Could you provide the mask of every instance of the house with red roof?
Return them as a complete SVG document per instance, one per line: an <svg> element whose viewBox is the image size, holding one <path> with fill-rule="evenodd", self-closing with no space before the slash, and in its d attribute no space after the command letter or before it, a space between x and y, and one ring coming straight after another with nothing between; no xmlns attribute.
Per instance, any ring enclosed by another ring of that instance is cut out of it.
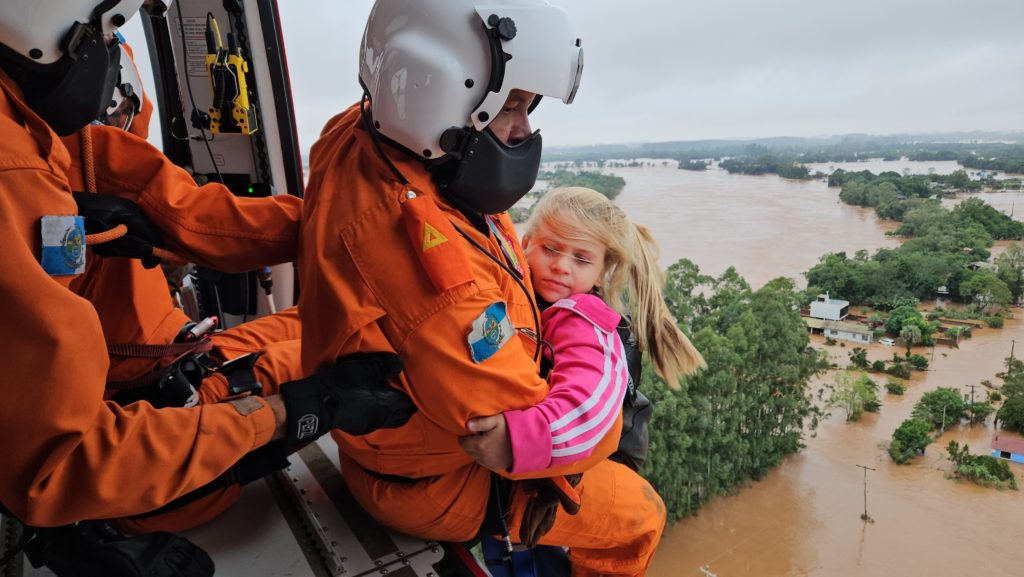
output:
<svg viewBox="0 0 1024 577"><path fill-rule="evenodd" d="M1006 459L1018 463L1024 464L1024 437L1016 434L1003 431L999 431L993 438L991 444L991 456Z"/></svg>

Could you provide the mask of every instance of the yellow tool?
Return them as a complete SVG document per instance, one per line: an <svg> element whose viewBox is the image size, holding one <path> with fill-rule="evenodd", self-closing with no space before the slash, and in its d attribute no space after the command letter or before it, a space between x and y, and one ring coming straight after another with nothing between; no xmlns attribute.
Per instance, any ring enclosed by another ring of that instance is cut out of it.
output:
<svg viewBox="0 0 1024 577"><path fill-rule="evenodd" d="M228 33L228 49L224 49L218 24L212 13L208 13L207 18L206 41L208 50L205 63L208 71L213 101L209 111L211 133L240 133L248 135L259 131L255 105L250 102L246 79L246 75L249 71L247 62L243 57L233 35ZM224 110L230 110L230 114L225 117Z"/></svg>

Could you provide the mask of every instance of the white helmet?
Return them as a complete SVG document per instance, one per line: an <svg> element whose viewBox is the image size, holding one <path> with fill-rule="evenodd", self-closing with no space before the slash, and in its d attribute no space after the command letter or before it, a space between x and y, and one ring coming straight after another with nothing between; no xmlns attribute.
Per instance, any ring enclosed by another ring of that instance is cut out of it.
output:
<svg viewBox="0 0 1024 577"><path fill-rule="evenodd" d="M583 63L583 51L564 11L543 0L377 0L367 23L360 52L360 81L369 96L377 132L423 158L439 159L449 152L441 145L442 134L448 129L469 127L482 132L499 113L511 90L519 89L571 103L578 87Z"/></svg>
<svg viewBox="0 0 1024 577"><path fill-rule="evenodd" d="M32 62L43 64L52 64L64 55L67 48L63 43L76 24L101 25L104 37L109 37L139 10L144 0L4 0L4 5L0 12L0 43Z"/></svg>
<svg viewBox="0 0 1024 577"><path fill-rule="evenodd" d="M16 80L23 91L28 105L61 135L73 132L99 116L109 103L120 62L120 51L113 33L139 10L144 0L3 0L4 4L0 11L0 63Z"/></svg>
<svg viewBox="0 0 1024 577"><path fill-rule="evenodd" d="M124 130L129 130L136 114L140 113L143 102L143 88L138 68L127 50L122 49L118 77L108 107L98 120L102 123L120 128Z"/></svg>

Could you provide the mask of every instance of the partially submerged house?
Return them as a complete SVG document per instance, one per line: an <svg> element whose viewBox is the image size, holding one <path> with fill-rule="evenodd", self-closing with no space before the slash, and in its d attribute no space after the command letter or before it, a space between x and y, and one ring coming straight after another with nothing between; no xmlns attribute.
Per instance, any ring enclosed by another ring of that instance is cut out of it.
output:
<svg viewBox="0 0 1024 577"><path fill-rule="evenodd" d="M991 444L991 456L998 458L1006 459L1016 463L1024 464L1024 437L1004 431L999 431L993 438Z"/></svg>
<svg viewBox="0 0 1024 577"><path fill-rule="evenodd" d="M810 304L810 316L814 318L837 321L841 321L845 319L849 312L849 302L844 300L833 299L826 293L817 296L817 299Z"/></svg>
<svg viewBox="0 0 1024 577"><path fill-rule="evenodd" d="M868 327L859 323L845 321L849 313L849 301L833 299L826 293L818 296L816 300L810 303L809 316L803 319L812 334L822 334L828 338L859 343L871 343L873 339L873 331Z"/></svg>
<svg viewBox="0 0 1024 577"><path fill-rule="evenodd" d="M873 342L873 330L863 324L806 317L803 319L812 334L822 334L828 338L866 344Z"/></svg>

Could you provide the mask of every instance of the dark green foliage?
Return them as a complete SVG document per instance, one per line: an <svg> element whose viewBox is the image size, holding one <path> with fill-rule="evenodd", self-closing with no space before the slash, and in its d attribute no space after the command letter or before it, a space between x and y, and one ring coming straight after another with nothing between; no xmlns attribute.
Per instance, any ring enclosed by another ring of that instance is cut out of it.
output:
<svg viewBox="0 0 1024 577"><path fill-rule="evenodd" d="M986 324L991 328L1002 328L1004 324L1004 318L1000 315L994 315L992 316L987 316L983 318Z"/></svg>
<svg viewBox="0 0 1024 577"><path fill-rule="evenodd" d="M1005 360L1007 370L1004 377L1004 384L1000 392L992 392L989 399L996 400L996 394L1006 398L996 413L996 417L1001 428L1008 430L1024 433L1024 361L1010 357Z"/></svg>
<svg viewBox="0 0 1024 577"><path fill-rule="evenodd" d="M1015 490L1019 489L1015 474L1011 470L1007 461L984 455L971 455L967 444L962 447L955 441L950 441L947 447L948 459L955 465L954 478L965 479L986 487L1009 488Z"/></svg>
<svg viewBox="0 0 1024 577"><path fill-rule="evenodd" d="M884 361L880 360L876 360L871 363L871 370L875 372L884 372L886 369Z"/></svg>
<svg viewBox="0 0 1024 577"><path fill-rule="evenodd" d="M626 185L625 180L620 176L609 174L603 174L599 172L583 171L558 170L553 172L542 172L538 178L550 181L550 188L567 187L587 187L602 193L610 199L614 200Z"/></svg>
<svg viewBox="0 0 1024 577"><path fill-rule="evenodd" d="M1015 302L1024 294L1024 250L1015 248L994 271L970 271L973 262L988 260L994 239L1020 239L1024 233L1024 224L1016 221L977 198L966 199L951 210L943 207L937 198L945 187L973 187L974 180L965 185L963 172L945 176L928 175L902 176L893 172L875 176L869 172L851 173L836 171L830 178L830 185L842 186L839 198L849 204L874 208L880 217L901 221L896 233L908 239L897 249L881 249L869 258L866 254L850 259L844 253L826 254L806 274L810 291L828 292L857 305L865 304L880 308L892 308L895 301L910 296L925 301L934 297L938 288L944 286L952 296L976 300L986 307L1002 307ZM922 335L922 343L927 345L929 337Z"/></svg>
<svg viewBox="0 0 1024 577"><path fill-rule="evenodd" d="M909 364L904 362L895 362L886 369L886 373L901 379L909 379L911 376L911 369Z"/></svg>
<svg viewBox="0 0 1024 577"><path fill-rule="evenodd" d="M1004 281L998 277L996 273L991 271L983 269L966 273L960 285L959 290L964 299L977 303L981 311L987 311L994 308L998 310L1010 304L1012 300L1012 293Z"/></svg>
<svg viewBox="0 0 1024 577"><path fill-rule="evenodd" d="M867 358L867 350L861 347L854 347L849 353L849 357L852 365L861 369L869 369L869 362Z"/></svg>
<svg viewBox="0 0 1024 577"><path fill-rule="evenodd" d="M905 156L912 160L956 160L966 167L1024 174L1024 145L1003 143L998 141L1020 139L1018 134L991 134L983 136L994 142L977 143L978 134L952 135L920 135L876 136L844 135L825 139L777 138L741 141L709 140L646 143L641 145L592 145L577 147L545 148L543 160L582 163L586 161L599 162L603 159L662 158L684 161L710 158L733 157L745 157L755 159L769 155L790 161L806 163L835 162L850 162L880 158L893 161ZM862 171L845 173L851 175L869 173ZM964 140L964 143L950 143L955 140ZM833 176L844 171L836 170Z"/></svg>
<svg viewBox="0 0 1024 577"><path fill-rule="evenodd" d="M1014 220L994 207L975 197L966 199L955 206L951 213L955 222L965 224L972 222L980 224L995 240L1017 240L1024 236L1024 223Z"/></svg>
<svg viewBox="0 0 1024 577"><path fill-rule="evenodd" d="M925 356L918 354L912 354L908 359L908 361L915 369L920 370L926 370L929 365L929 361Z"/></svg>
<svg viewBox="0 0 1024 577"><path fill-rule="evenodd" d="M915 419L919 419L930 424L931 428L944 430L952 425L958 424L966 415L966 405L959 390L947 387L940 387L935 390L925 393L915 406L912 414Z"/></svg>
<svg viewBox="0 0 1024 577"><path fill-rule="evenodd" d="M896 463L903 464L909 461L913 457L924 453L927 446L932 440L929 434L930 426L927 422L917 419L907 419L899 426L893 434L888 450L891 457Z"/></svg>
<svg viewBox="0 0 1024 577"><path fill-rule="evenodd" d="M1013 243L995 259L997 277L1004 282L1011 294L1011 303L1018 303L1024 293L1024 248L1018 243Z"/></svg>
<svg viewBox="0 0 1024 577"><path fill-rule="evenodd" d="M828 408L839 407L845 411L847 421L858 421L864 412L878 412L881 406L878 397L878 384L866 374L853 371L842 371L836 374L835 382L831 387L832 393L826 404Z"/></svg>
<svg viewBox="0 0 1024 577"><path fill-rule="evenodd" d="M989 401L977 401L973 403L968 403L966 411L968 419L973 423L984 423L987 419L996 409Z"/></svg>
<svg viewBox="0 0 1024 577"><path fill-rule="evenodd" d="M752 175L771 174L776 174L783 178L804 180L810 178L809 170L805 165L790 158L782 158L771 155L766 155L758 157L745 157L729 158L720 162L720 167L731 173L736 173Z"/></svg>
<svg viewBox="0 0 1024 577"><path fill-rule="evenodd" d="M1017 395L1007 398L997 412L997 417L1001 428L1018 432L1024 433L1024 395Z"/></svg>
<svg viewBox="0 0 1024 577"><path fill-rule="evenodd" d="M801 449L804 430L815 427L820 413L813 407L805 382L825 367L824 357L809 346L807 331L799 315L800 296L789 279L775 279L756 292L731 268L716 280L703 275L691 261L681 260L668 269L665 295L671 311L693 339L709 365L704 372L681 381L682 391L672 392L649 370L645 370L641 388L655 401L649 460L643 471L665 501L670 520L695 513L701 504L715 495L730 493L751 479L760 479L785 456Z"/></svg>
<svg viewBox="0 0 1024 577"><path fill-rule="evenodd" d="M892 379L888 379L885 385L885 388L888 393L896 395L902 395L905 393L906 389L905 385L901 382Z"/></svg>
<svg viewBox="0 0 1024 577"><path fill-rule="evenodd" d="M694 160L688 161L680 161L679 168L684 170L699 171L703 171L707 169L710 163L706 161Z"/></svg>

